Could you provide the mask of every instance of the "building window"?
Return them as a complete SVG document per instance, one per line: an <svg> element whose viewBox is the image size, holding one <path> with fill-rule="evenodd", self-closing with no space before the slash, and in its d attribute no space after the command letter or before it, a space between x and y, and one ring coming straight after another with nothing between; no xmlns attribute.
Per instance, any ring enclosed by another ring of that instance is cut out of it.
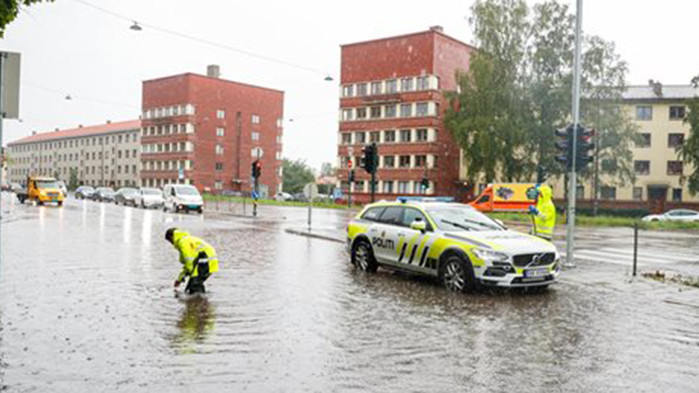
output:
<svg viewBox="0 0 699 393"><path fill-rule="evenodd" d="M649 175L650 173L650 161L644 160L636 160L638 161L634 161L634 169L636 174L639 175Z"/></svg>
<svg viewBox="0 0 699 393"><path fill-rule="evenodd" d="M390 143L395 142L395 131L393 130L388 130L384 131L384 142L386 143Z"/></svg>
<svg viewBox="0 0 699 393"><path fill-rule="evenodd" d="M682 188L673 188L672 193L672 201L675 202L681 202L682 200Z"/></svg>
<svg viewBox="0 0 699 393"><path fill-rule="evenodd" d="M633 192L632 190L633 196L633 200L637 200L638 201L642 200L643 190L643 188L641 187L633 187Z"/></svg>
<svg viewBox="0 0 699 393"><path fill-rule="evenodd" d="M356 181L354 184L354 188L355 192L363 192L364 190L364 181Z"/></svg>
<svg viewBox="0 0 699 393"><path fill-rule="evenodd" d="M367 94L367 84L365 83L360 83L362 84L357 84L356 87L357 96L366 96Z"/></svg>
<svg viewBox="0 0 699 393"><path fill-rule="evenodd" d="M379 80L379 82L372 82L371 85L371 94L374 95L378 95L382 94L382 84Z"/></svg>
<svg viewBox="0 0 699 393"><path fill-rule="evenodd" d="M388 118L395 118L396 116L396 105L388 105L386 106L385 107L385 117Z"/></svg>
<svg viewBox="0 0 699 393"><path fill-rule="evenodd" d="M358 120L361 119L365 119L367 116L367 109L365 108L357 108L356 111L356 117Z"/></svg>
<svg viewBox="0 0 699 393"><path fill-rule="evenodd" d="M425 155L416 155L415 158L415 166L416 168L420 168L427 167L427 160Z"/></svg>
<svg viewBox="0 0 699 393"><path fill-rule="evenodd" d="M426 76L422 76L417 78L417 90L427 90L429 87L428 81L428 77Z"/></svg>
<svg viewBox="0 0 699 393"><path fill-rule="evenodd" d="M353 109L344 109L343 112L343 120L345 121L349 121L353 120Z"/></svg>
<svg viewBox="0 0 699 393"><path fill-rule="evenodd" d="M397 80L393 79L386 81L386 93L388 94L392 94L397 93Z"/></svg>
<svg viewBox="0 0 699 393"><path fill-rule="evenodd" d="M668 136L668 147L673 148L680 146L684 143L684 134L680 133L670 133Z"/></svg>
<svg viewBox="0 0 699 393"><path fill-rule="evenodd" d="M399 156L399 167L402 168L409 168L411 164L411 156L407 155L403 155Z"/></svg>
<svg viewBox="0 0 699 393"><path fill-rule="evenodd" d="M223 147L220 145L216 145L215 151L217 155L223 155Z"/></svg>
<svg viewBox="0 0 699 393"><path fill-rule="evenodd" d="M395 166L395 157L393 156L384 156L383 159L383 167L386 168L394 168Z"/></svg>
<svg viewBox="0 0 699 393"><path fill-rule="evenodd" d="M342 133L342 144L351 144L352 142L352 137L351 133Z"/></svg>
<svg viewBox="0 0 699 393"><path fill-rule="evenodd" d="M606 186L602 186L600 190L601 198L607 200L615 200L616 198L616 188L614 187Z"/></svg>
<svg viewBox="0 0 699 393"><path fill-rule="evenodd" d="M379 118L381 117L381 107L379 106L373 106L375 107L371 107L370 114L372 119Z"/></svg>
<svg viewBox="0 0 699 393"><path fill-rule="evenodd" d="M403 117L411 117L412 115L412 104L401 104L400 109L400 116Z"/></svg>
<svg viewBox="0 0 699 393"><path fill-rule="evenodd" d="M369 140L370 142L379 143L380 141L380 132L378 131L374 131L376 132L370 132L370 140Z"/></svg>
<svg viewBox="0 0 699 393"><path fill-rule="evenodd" d="M428 112L428 103L417 103L416 106L416 116L427 116Z"/></svg>
<svg viewBox="0 0 699 393"><path fill-rule="evenodd" d="M409 129L405 129L407 130L400 130L400 142L411 142L411 130Z"/></svg>
<svg viewBox="0 0 699 393"><path fill-rule="evenodd" d="M215 181L214 185L215 189L218 189L219 190L223 188L222 183L222 182L218 180L216 181Z"/></svg>
<svg viewBox="0 0 699 393"><path fill-rule="evenodd" d="M219 119L224 119L225 117L225 110L219 109L216 113L216 117Z"/></svg>
<svg viewBox="0 0 699 393"><path fill-rule="evenodd" d="M670 176L678 175L682 175L683 171L683 165L682 161L667 161L667 175L672 175Z"/></svg>
<svg viewBox="0 0 699 393"><path fill-rule="evenodd" d="M649 133L639 133L636 141L634 145L638 148L646 148L651 147L651 134Z"/></svg>
<svg viewBox="0 0 699 393"><path fill-rule="evenodd" d="M254 124L260 124L260 119L259 115L252 115L251 120L253 125Z"/></svg>
<svg viewBox="0 0 699 393"><path fill-rule="evenodd" d="M355 143L358 144L362 144L366 142L366 136L365 132L357 132L355 135Z"/></svg>
<svg viewBox="0 0 699 393"><path fill-rule="evenodd" d="M258 132L254 132L254 130L251 134L251 137L253 141L259 141L260 139L260 133Z"/></svg>
<svg viewBox="0 0 699 393"><path fill-rule="evenodd" d="M647 121L652 120L652 106L637 106L636 109L636 120L645 120Z"/></svg>
<svg viewBox="0 0 699 393"><path fill-rule="evenodd" d="M386 193L393 193L393 181L384 181L383 184L383 192Z"/></svg>
<svg viewBox="0 0 699 393"><path fill-rule="evenodd" d="M223 163L219 162L215 163L215 170L218 171L222 171L223 169Z"/></svg>
<svg viewBox="0 0 699 393"><path fill-rule="evenodd" d="M401 91L405 92L408 91L412 91L413 89L413 78L405 78L401 79Z"/></svg>
<svg viewBox="0 0 699 393"><path fill-rule="evenodd" d="M685 106L670 106L669 109L669 119L672 120L683 120L685 117Z"/></svg>
<svg viewBox="0 0 699 393"><path fill-rule="evenodd" d="M406 194L410 192L409 189L409 182L405 181L402 181L398 182L398 193Z"/></svg>
<svg viewBox="0 0 699 393"><path fill-rule="evenodd" d="M216 130L216 136L219 137L223 137L225 132L223 127L217 127Z"/></svg>
<svg viewBox="0 0 699 393"><path fill-rule="evenodd" d="M343 97L352 97L354 92L354 86L352 85L345 85L343 88Z"/></svg>

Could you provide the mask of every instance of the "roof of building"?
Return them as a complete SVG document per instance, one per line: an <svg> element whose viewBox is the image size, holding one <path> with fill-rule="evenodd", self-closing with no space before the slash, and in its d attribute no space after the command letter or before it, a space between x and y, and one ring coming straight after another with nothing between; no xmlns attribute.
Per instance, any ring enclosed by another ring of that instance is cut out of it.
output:
<svg viewBox="0 0 699 393"><path fill-rule="evenodd" d="M284 94L283 90L260 86L226 79L190 72L184 73L155 78L151 79L143 80L143 83L149 83L174 78L186 77L190 76L201 78L217 81L224 83L232 84L244 87L266 90L278 93Z"/></svg>
<svg viewBox="0 0 699 393"><path fill-rule="evenodd" d="M642 85L628 86L624 92L622 93L625 100L667 100L688 99L699 95L699 87L693 87L690 85L663 85L658 83L654 85Z"/></svg>
<svg viewBox="0 0 699 393"><path fill-rule="evenodd" d="M141 125L141 120L130 120L128 121L114 122L98 125L68 129L39 133L8 143L8 146L21 144L47 141L81 137L103 134L113 132L123 131L136 129L140 129Z"/></svg>
<svg viewBox="0 0 699 393"><path fill-rule="evenodd" d="M440 26L434 26L427 30L418 32L399 35L387 37L379 38L356 42L345 44L340 45L341 48L378 42L383 41L393 40L411 37L420 35L429 34L436 34L446 38L455 42L473 49L477 49L474 45L468 44L444 33Z"/></svg>

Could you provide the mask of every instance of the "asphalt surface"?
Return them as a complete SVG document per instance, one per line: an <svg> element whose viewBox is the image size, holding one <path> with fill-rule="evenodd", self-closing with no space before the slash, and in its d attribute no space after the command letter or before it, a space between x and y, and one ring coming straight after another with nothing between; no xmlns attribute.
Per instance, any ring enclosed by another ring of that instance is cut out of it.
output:
<svg viewBox="0 0 699 393"><path fill-rule="evenodd" d="M306 209L261 207L257 219L207 211L203 216L180 214L69 200L63 208L4 204L2 228L2 267L0 271L0 379L4 390L22 392L148 392L233 391L270 392L310 391L443 392L696 392L699 385L699 290L642 279L630 280L625 265L588 260L563 273L562 281L543 294L503 291L463 295L448 293L433 281L382 271L374 275L354 270L341 243L299 236L286 230L306 232ZM176 225L208 240L218 251L222 270L207 282L207 295L202 298L176 298L171 285L179 270L176 251L163 240L164 230ZM342 233L350 212L315 209L312 232L329 237Z"/></svg>

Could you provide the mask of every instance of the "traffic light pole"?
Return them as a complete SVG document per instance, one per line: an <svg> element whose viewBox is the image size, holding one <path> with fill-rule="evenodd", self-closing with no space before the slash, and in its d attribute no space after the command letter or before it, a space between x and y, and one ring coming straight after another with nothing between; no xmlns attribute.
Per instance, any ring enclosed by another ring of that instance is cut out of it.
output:
<svg viewBox="0 0 699 393"><path fill-rule="evenodd" d="M375 176L376 170L374 169L371 174L371 203L374 203L375 199L375 191L376 181Z"/></svg>
<svg viewBox="0 0 699 393"><path fill-rule="evenodd" d="M572 149L569 182L567 218L566 249L566 267L575 267L574 252L575 212L577 190L576 167L577 139L578 126L580 122L579 115L579 110L581 67L581 36L582 14L582 0L577 0L576 5L576 21L575 44L574 73L574 80L572 96L573 128L574 137L572 139L573 144Z"/></svg>

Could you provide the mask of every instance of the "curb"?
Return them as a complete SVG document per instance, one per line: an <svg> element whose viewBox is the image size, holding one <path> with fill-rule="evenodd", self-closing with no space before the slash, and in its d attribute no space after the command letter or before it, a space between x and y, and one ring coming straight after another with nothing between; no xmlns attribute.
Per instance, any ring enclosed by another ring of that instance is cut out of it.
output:
<svg viewBox="0 0 699 393"><path fill-rule="evenodd" d="M345 241L333 237L316 234L306 231L297 230L289 228L285 229L286 233L312 238L329 241L337 243L344 244Z"/></svg>

